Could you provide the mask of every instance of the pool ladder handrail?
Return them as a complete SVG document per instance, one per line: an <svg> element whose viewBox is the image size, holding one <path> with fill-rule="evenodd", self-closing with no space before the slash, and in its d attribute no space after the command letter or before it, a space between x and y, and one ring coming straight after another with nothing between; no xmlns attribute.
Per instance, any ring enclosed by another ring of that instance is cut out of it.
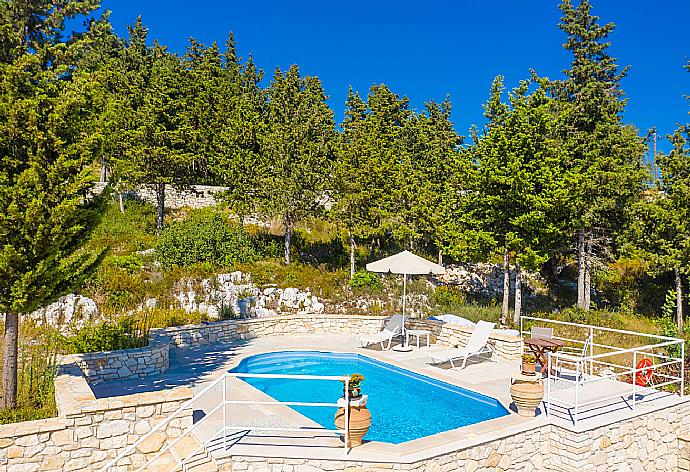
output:
<svg viewBox="0 0 690 472"><path fill-rule="evenodd" d="M306 402L272 401L235 401L227 399L227 378L256 378L304 380L317 380L349 382L350 375L334 376L276 374L258 374L226 372L207 386L200 392L185 402L181 406L148 432L103 466L98 472L109 472L111 468L116 466L119 461L129 456L143 442L153 434L165 427L187 410L204 395L222 382L223 388L223 398L221 402L200 420L189 427L171 442L167 443L159 452L135 471L142 472L160 457L167 452L183 438L188 436L198 427L208 421L219 408L223 407L223 428L202 443L192 453L176 462L171 471L177 470L180 466L186 471L186 461L193 457L203 449L222 432L224 449L227 449L228 430L282 431L287 432L305 431L304 428L268 428L244 426L236 428L229 427L227 423L227 405L234 404L256 404L264 405L277 404L289 406L340 407L351 405L348 388L344 388L344 403ZM343 448L346 456L349 451L349 425L350 409L348 406L345 410L345 422L344 429L323 430L344 435Z"/></svg>

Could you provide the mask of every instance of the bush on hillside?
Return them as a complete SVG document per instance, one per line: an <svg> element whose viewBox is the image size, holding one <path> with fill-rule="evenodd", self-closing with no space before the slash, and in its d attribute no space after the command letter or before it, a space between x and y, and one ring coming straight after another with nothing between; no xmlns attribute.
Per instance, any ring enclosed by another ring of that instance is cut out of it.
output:
<svg viewBox="0 0 690 472"><path fill-rule="evenodd" d="M349 282L350 287L355 288L361 288L368 287L375 290L380 290L382 287L382 283L380 275L364 270L360 270L355 272Z"/></svg>
<svg viewBox="0 0 690 472"><path fill-rule="evenodd" d="M237 263L254 261L258 260L260 255L252 240L241 226L230 222L224 215L215 211L205 209L191 212L185 219L171 224L163 231L157 246L158 259L164 268L189 266L200 263L216 267L230 266Z"/></svg>
<svg viewBox="0 0 690 472"><path fill-rule="evenodd" d="M90 324L81 329L75 334L65 339L65 345L69 352L75 353L96 352L138 348L148 345L148 333L149 327L144 319L137 320L131 317L125 317L115 321L106 321L99 324Z"/></svg>

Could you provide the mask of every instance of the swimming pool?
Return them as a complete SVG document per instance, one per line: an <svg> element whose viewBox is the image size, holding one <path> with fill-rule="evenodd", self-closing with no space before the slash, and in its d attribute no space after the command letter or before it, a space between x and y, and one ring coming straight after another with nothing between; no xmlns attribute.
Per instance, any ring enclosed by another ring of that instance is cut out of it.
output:
<svg viewBox="0 0 690 472"><path fill-rule="evenodd" d="M395 444L507 415L507 410L495 399L360 355L306 351L287 351L256 355L244 359L230 372L315 375L341 375L358 373L363 375L362 392L369 395L367 406L372 414L372 426L364 439ZM333 402L342 395L342 384L334 381L243 378L244 381L279 401L318 402ZM333 423L335 407L292 407L297 411L328 429L336 429Z"/></svg>

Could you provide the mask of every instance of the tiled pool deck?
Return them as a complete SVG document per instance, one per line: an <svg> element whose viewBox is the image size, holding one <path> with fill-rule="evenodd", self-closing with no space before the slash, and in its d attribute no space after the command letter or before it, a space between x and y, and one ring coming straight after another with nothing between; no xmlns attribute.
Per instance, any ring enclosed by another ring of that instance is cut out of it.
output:
<svg viewBox="0 0 690 472"><path fill-rule="evenodd" d="M303 335L262 337L240 342L208 344L186 349L176 349L170 352L170 368L163 374L147 378L92 385L96 397L109 397L149 391L156 391L178 386L191 386L194 392L199 392L245 357L263 352L287 350L318 350L336 352L354 352L496 398L509 410L511 402L509 390L511 376L518 368L517 363L485 361L470 361L464 370L451 370L446 366L429 366L429 353L445 349L434 345L408 352L386 351L359 348L356 337L342 336ZM605 382L588 388L587 395L594 397L607 394L616 389L621 391L620 399L596 405L583 414L576 428L567 413L554 408L548 418L541 410L536 418L524 418L515 414L441 433L396 445L369 441L348 453L346 461L398 463L411 463L481 444L555 425L577 433L613 424L653 411L674 406L684 401L678 396L660 392L646 396L633 412L626 396L631 386L618 382ZM304 432L251 433L238 436L226 452L217 440L210 449L214 457L221 462L224 456L263 457L326 460L344 460L344 452L341 442L334 435L311 429L321 427L285 405L231 405L227 410L228 422L237 426L293 427L304 428ZM234 400L270 400L266 395L240 380L228 379L228 398ZM220 385L198 399L194 415L198 420L218 405L223 396ZM213 418L208 418L196 434L200 442L209 438L222 426L222 412L218 411ZM572 394L571 389L563 387L553 395L566 397ZM434 407L419 401L420 421L424 421L424 409ZM536 448L547 446L536 444Z"/></svg>

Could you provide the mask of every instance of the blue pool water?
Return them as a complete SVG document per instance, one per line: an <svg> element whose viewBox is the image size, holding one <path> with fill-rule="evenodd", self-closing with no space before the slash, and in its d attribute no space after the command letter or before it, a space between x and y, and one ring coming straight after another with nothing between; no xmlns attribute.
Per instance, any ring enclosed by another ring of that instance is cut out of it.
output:
<svg viewBox="0 0 690 472"><path fill-rule="evenodd" d="M372 414L372 426L364 439L395 444L507 415L507 410L495 399L384 363L356 354L347 354L302 351L260 354L243 359L231 372L252 373L318 375L341 375L359 373L365 377L361 392L369 395L367 406ZM342 394L342 383L335 381L246 378L242 380L280 401L319 402L334 403ZM292 407L297 411L328 429L335 429L333 423L336 407Z"/></svg>

